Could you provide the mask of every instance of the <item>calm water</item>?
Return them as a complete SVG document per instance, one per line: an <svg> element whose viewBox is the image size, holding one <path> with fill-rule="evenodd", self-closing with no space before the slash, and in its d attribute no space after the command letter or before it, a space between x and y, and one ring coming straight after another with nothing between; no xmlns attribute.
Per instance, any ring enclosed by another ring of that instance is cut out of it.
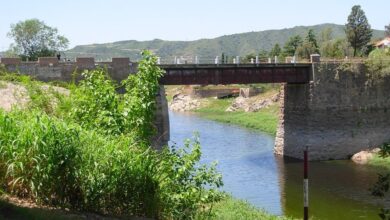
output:
<svg viewBox="0 0 390 220"><path fill-rule="evenodd" d="M273 154L274 137L269 135L222 123L206 120L189 113L178 113L170 112L171 143L176 143L179 147L186 138L191 138L195 132L199 132L202 149L202 162L219 161L218 169L223 175L224 185L223 190L230 193L234 196L245 200L258 207L263 208L269 212L278 215L282 214L301 218L303 200L302 193L302 161L286 160L278 157ZM376 180L376 173L379 171L369 167L356 165L348 161L333 161L329 162L310 162L309 178L310 204L310 215L316 217L315 219L377 219L380 201L370 196L368 189Z"/></svg>

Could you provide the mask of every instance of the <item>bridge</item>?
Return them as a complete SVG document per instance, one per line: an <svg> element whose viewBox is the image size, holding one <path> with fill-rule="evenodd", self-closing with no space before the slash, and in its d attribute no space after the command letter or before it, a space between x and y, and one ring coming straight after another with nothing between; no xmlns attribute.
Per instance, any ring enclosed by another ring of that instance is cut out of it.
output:
<svg viewBox="0 0 390 220"><path fill-rule="evenodd" d="M203 85L212 84L216 85L219 84L239 84L262 83L290 83L297 84L308 83L310 80L312 64L306 63L304 64L239 64L241 65L233 64L183 64L160 65L160 67L166 71L165 75L161 78L160 83L164 85L188 85L199 84Z"/></svg>
<svg viewBox="0 0 390 220"><path fill-rule="evenodd" d="M161 79L160 83L164 85L215 84L278 83L283 83L281 90L281 104L278 129L275 140L275 153L290 157L302 158L302 151L306 145L310 148L311 159L315 160L338 159L344 159L358 151L390 141L390 94L390 76L374 79L368 73L364 64L355 63L351 70L340 69L340 64L336 62L327 63L318 61L310 63L246 63L220 64L216 62L212 64L195 63L191 64L160 64L166 73ZM107 68L112 79L119 81L127 78L129 74L137 72L137 63L131 63L129 58L113 58L111 62L95 62L93 58L77 58L75 62L59 62L57 58L41 58L36 62L22 62L17 58L0 58L0 65L11 71L15 71L29 75L41 81L72 81L74 71L90 70L100 66ZM156 98L157 102L156 118L155 122L158 132L156 143L166 143L169 139L169 119L167 102L163 86L161 86L160 93Z"/></svg>

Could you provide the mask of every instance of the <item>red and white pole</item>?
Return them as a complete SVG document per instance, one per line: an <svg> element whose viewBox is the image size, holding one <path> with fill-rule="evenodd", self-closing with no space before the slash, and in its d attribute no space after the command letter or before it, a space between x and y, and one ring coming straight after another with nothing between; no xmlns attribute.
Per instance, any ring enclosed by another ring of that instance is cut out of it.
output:
<svg viewBox="0 0 390 220"><path fill-rule="evenodd" d="M304 151L304 179L303 183L304 193L304 220L308 220L308 207L309 203L308 181L308 147L306 147L306 148Z"/></svg>

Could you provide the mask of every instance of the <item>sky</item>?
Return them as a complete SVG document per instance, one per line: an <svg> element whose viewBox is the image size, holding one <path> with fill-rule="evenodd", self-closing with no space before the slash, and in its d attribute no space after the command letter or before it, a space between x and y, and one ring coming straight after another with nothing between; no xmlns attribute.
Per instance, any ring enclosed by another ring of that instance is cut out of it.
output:
<svg viewBox="0 0 390 220"><path fill-rule="evenodd" d="M313 25L325 23L345 24L353 5L361 5L373 29L383 30L385 25L390 24L389 0L367 0L363 1L351 0L328 0L324 1L304 0L218 0L140 0L136 1L130 0L11 0L0 2L0 51L7 50L12 40L6 36L10 29L10 25L27 19L36 18L44 22L49 26L58 28L60 34L68 38L70 42L70 48L79 45L111 42L125 40L150 40L154 39L173 40L194 40L204 38L214 38L219 36L246 32L288 28L303 25Z"/></svg>

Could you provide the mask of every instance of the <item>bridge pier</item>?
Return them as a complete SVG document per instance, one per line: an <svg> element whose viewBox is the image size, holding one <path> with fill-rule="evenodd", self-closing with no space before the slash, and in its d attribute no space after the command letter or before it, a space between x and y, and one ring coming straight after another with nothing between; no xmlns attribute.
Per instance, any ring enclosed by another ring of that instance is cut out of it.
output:
<svg viewBox="0 0 390 220"><path fill-rule="evenodd" d="M352 64L347 68L341 68L341 64L327 64L315 63L313 67L314 80L307 84L285 84L279 124L275 142L275 154L302 159L305 146L309 147L311 161L312 160L346 159L359 151L376 147L390 140L390 77L372 76L363 64Z"/></svg>
<svg viewBox="0 0 390 220"><path fill-rule="evenodd" d="M164 86L160 86L160 88L159 92L156 97L156 106L155 119L154 123L157 133L153 138L152 143L153 147L156 149L162 149L163 146L168 144L168 142L170 139L170 131L169 116L167 100L166 98Z"/></svg>

